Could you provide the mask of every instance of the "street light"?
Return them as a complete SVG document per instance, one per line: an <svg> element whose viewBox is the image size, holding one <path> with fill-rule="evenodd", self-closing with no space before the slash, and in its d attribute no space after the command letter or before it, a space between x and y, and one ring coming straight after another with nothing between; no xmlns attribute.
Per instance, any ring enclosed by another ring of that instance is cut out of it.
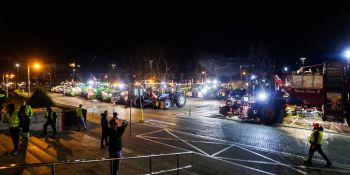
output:
<svg viewBox="0 0 350 175"><path fill-rule="evenodd" d="M41 65L39 63L35 63L31 65L31 60L29 60L27 69L28 73L28 100L30 97L30 87L31 83L30 78L30 68L31 66L35 69L37 70L41 68Z"/></svg>
<svg viewBox="0 0 350 175"><path fill-rule="evenodd" d="M206 71L202 71L203 76L204 74L204 79L202 79L203 84L204 83L206 79Z"/></svg>
<svg viewBox="0 0 350 175"><path fill-rule="evenodd" d="M8 81L9 77L11 80L14 76L14 74L9 74L11 75L7 74L5 75L6 79L6 97L8 100L8 88L9 86Z"/></svg>
<svg viewBox="0 0 350 175"><path fill-rule="evenodd" d="M288 67L284 67L284 71L287 72L288 72Z"/></svg>
<svg viewBox="0 0 350 175"><path fill-rule="evenodd" d="M16 84L16 88L18 88L19 76L19 69L20 65L21 64L17 63L15 65L17 71Z"/></svg>
<svg viewBox="0 0 350 175"><path fill-rule="evenodd" d="M304 63L306 59L306 58L303 57L301 58L300 59L302 63L302 67L304 67Z"/></svg>

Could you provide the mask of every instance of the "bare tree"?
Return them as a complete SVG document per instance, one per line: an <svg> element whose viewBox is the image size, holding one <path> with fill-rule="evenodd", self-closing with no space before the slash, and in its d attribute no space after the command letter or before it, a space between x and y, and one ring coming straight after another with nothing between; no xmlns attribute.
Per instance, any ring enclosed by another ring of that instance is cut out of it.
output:
<svg viewBox="0 0 350 175"><path fill-rule="evenodd" d="M273 66L275 62L275 60L270 56L266 47L261 41L257 46L253 46L253 44L250 48L250 52L249 54L243 61L245 64L253 66L253 71L259 74L269 74L273 72Z"/></svg>
<svg viewBox="0 0 350 175"><path fill-rule="evenodd" d="M150 45L148 46L139 48L130 56L129 60L131 69L134 74L146 76L145 75L153 76L156 80L162 81L165 81L172 77L173 73L177 70L175 59L175 58L170 55L165 49L164 47ZM144 77L143 79L146 78L150 78L148 77Z"/></svg>

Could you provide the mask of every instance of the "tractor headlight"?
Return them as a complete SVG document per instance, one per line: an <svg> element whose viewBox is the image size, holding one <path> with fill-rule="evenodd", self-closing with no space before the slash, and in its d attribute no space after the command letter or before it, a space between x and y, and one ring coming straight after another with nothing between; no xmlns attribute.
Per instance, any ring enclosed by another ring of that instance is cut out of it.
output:
<svg viewBox="0 0 350 175"><path fill-rule="evenodd" d="M266 101L267 97L267 94L264 92L260 92L257 97L258 99L258 100L262 101Z"/></svg>

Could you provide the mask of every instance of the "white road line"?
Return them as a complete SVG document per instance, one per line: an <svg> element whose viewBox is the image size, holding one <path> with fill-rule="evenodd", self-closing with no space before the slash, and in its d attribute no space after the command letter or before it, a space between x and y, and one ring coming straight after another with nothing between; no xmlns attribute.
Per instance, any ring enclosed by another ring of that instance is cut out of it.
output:
<svg viewBox="0 0 350 175"><path fill-rule="evenodd" d="M250 152L254 154L258 155L274 162L279 163L282 165L285 165L282 163L277 161L262 155L253 151L247 149L243 147L236 144L234 145L240 148ZM294 168L287 165L285 166L288 167L303 174L307 174L306 173L300 170ZM176 130L171 130L174 132L185 134L185 132L178 131ZM194 134L188 133L186 133L186 134L198 137L199 136ZM205 138L209 138L211 137L204 136L200 136L199 137ZM224 141L224 140L213 138L211 139L216 140Z"/></svg>
<svg viewBox="0 0 350 175"><path fill-rule="evenodd" d="M199 143L215 144L216 145L230 145L230 144L215 142L203 141L191 140L183 139L188 142ZM143 137L151 139L167 140L178 141L179 139L170 138L158 137L147 136L143 136Z"/></svg>
<svg viewBox="0 0 350 175"><path fill-rule="evenodd" d="M202 150L196 147L184 140L180 138L174 134L165 129L165 131L174 137L178 139L184 143L195 149L205 155L209 156L209 154Z"/></svg>
<svg viewBox="0 0 350 175"><path fill-rule="evenodd" d="M264 164L275 165L279 165L281 164L273 162L259 161L251 160L239 159L231 158L221 157L217 157L216 155L216 158L221 159L236 161L245 162L251 163Z"/></svg>
<svg viewBox="0 0 350 175"><path fill-rule="evenodd" d="M294 157L304 159L305 157L299 155L295 155L291 154L292 153L278 151L269 149L263 148L258 147L240 143L236 142L229 141L215 138L206 136L198 135L181 131L176 130L168 129L170 131L181 134L198 138L203 138L209 140L214 140L229 144L234 144L253 149L275 154L280 154L284 156ZM336 166L345 169L350 170L350 167L346 165L342 164L335 163ZM313 160L318 162L320 163L324 162L322 160L314 158ZM144 135L151 134L152 132L148 133L141 134Z"/></svg>
<svg viewBox="0 0 350 175"><path fill-rule="evenodd" d="M137 136L141 136L149 134L151 134L163 131L165 130L161 129L159 130L158 130L150 132L137 135Z"/></svg>
<svg viewBox="0 0 350 175"><path fill-rule="evenodd" d="M251 167L247 166L232 162L221 159L217 159L217 158L202 154L195 152L193 153L195 154L206 157L221 161L229 164L238 166L251 170L266 174L271 175L275 175L275 174L258 169ZM178 147L164 143L160 142L145 138L142 136L138 135L135 137L146 140L163 145L167 146L184 151L190 151L192 150L188 150Z"/></svg>
<svg viewBox="0 0 350 175"><path fill-rule="evenodd" d="M231 145L227 147L211 155L212 156L214 157L219 154L229 149L235 145Z"/></svg>
<svg viewBox="0 0 350 175"><path fill-rule="evenodd" d="M250 150L238 145L234 145L242 149L252 153L259 156L274 162L289 168L296 171L301 173L303 174L307 174L307 173L298 169L292 167L288 165L273 159L266 156L260 154L256 152Z"/></svg>

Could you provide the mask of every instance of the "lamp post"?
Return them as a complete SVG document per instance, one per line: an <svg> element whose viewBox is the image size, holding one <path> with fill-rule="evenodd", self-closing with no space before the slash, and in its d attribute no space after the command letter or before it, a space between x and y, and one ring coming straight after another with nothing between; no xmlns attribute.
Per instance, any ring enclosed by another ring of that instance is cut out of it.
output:
<svg viewBox="0 0 350 175"><path fill-rule="evenodd" d="M49 88L51 91L51 73L50 72L48 73L49 77Z"/></svg>
<svg viewBox="0 0 350 175"><path fill-rule="evenodd" d="M8 81L9 75L7 74L5 75L6 79L6 84L5 82L6 90L6 99L8 99Z"/></svg>
<svg viewBox="0 0 350 175"><path fill-rule="evenodd" d="M6 97L8 100L8 95L9 97L8 92L8 88L9 86L8 81L9 77L11 79L15 76L13 74L9 74L11 75L7 74L5 75L6 79Z"/></svg>
<svg viewBox="0 0 350 175"><path fill-rule="evenodd" d="M17 73L16 71L17 74L16 77L16 88L18 88L19 76L19 70L20 64L18 63L15 64L16 69Z"/></svg>
<svg viewBox="0 0 350 175"><path fill-rule="evenodd" d="M28 63L27 71L28 73L28 100L30 97L30 89L31 83L30 78L30 74L31 60L29 60ZM40 67L42 66L38 63L34 63L36 64L33 64L33 68L38 69L42 68Z"/></svg>
<svg viewBox="0 0 350 175"><path fill-rule="evenodd" d="M301 58L300 59L302 63L302 67L304 67L304 63L306 59L306 58L303 57Z"/></svg>
<svg viewBox="0 0 350 175"><path fill-rule="evenodd" d="M204 78L202 78L202 82L203 84L206 80L206 73L207 75L206 71L202 71L202 75L204 75Z"/></svg>

